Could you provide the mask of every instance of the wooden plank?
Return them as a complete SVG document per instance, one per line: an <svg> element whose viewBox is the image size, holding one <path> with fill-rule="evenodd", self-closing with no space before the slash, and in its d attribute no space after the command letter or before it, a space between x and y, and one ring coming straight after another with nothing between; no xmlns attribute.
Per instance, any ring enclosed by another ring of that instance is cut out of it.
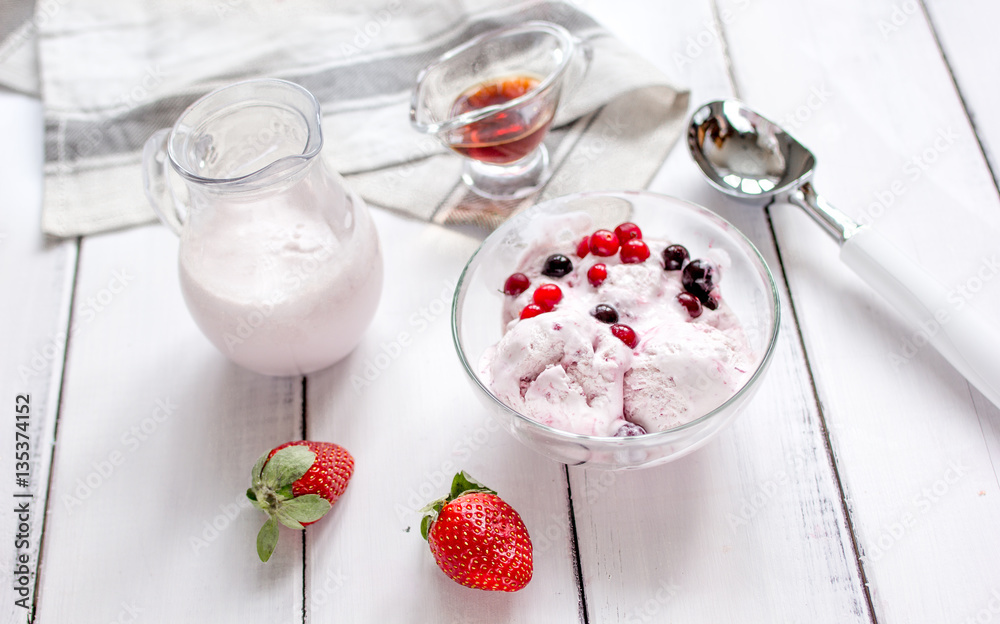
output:
<svg viewBox="0 0 1000 624"><path fill-rule="evenodd" d="M704 184L682 143L677 146L650 188L706 205L737 225L758 247L774 272L782 291L784 325L769 374L743 416L706 448L677 462L646 471L616 474L570 469L590 621L766 622L869 622L870 616L836 480L830 465L818 413L768 222L764 210L727 201ZM710 3L675 3L666 10L634 1L592 10L606 23L664 69L692 88L692 105L732 93ZM741 17L737 9L718 15L726 24Z"/></svg>
<svg viewBox="0 0 1000 624"><path fill-rule="evenodd" d="M998 10L996 3L988 0L967 0L963 2L948 2L940 0L928 0L924 4L931 18L939 43L943 49L952 74L960 90L967 110L991 167L995 184L999 184L998 175L1000 168L1000 117L993 112L994 104L1000 100L1000 82L990 78L1000 74L1000 55L995 54L995 45L990 45L994 37L993 22ZM905 28L908 15L901 5L886 30L890 33L897 32L891 28Z"/></svg>
<svg viewBox="0 0 1000 624"><path fill-rule="evenodd" d="M529 451L500 429L476 398L452 346L449 323L452 294L462 268L480 241L447 230L377 211L375 215L385 255L386 279L378 315L358 349L339 365L308 377L308 437L343 444L356 457L356 472L349 489L328 518L308 532L307 541L307 605L309 622L332 621L347 613L357 622L580 622L579 599L569 524L567 489L563 467ZM446 494L455 471L462 469L497 490L522 516L534 542L534 577L527 587L512 596L462 588L439 571L419 531L420 507Z"/></svg>
<svg viewBox="0 0 1000 624"><path fill-rule="evenodd" d="M3 472L0 484L0 540L5 550L4 563L0 577L0 622L26 621L29 610L15 604L25 596L14 588L27 587L31 594L23 604L31 605L34 594L58 400L77 251L76 241L48 242L40 232L41 184L41 106L36 100L0 92L0 135L5 136L4 149L0 151L0 280L4 292L0 299L0 345L4 346L0 370L0 409L4 415L0 446ZM17 444L25 442L17 433L28 436L29 467L28 488L16 486L15 475ZM15 396L30 395L30 417L24 430L15 429ZM24 502L28 505L27 531L23 531L14 509ZM31 494L32 498L14 498L15 494Z"/></svg>
<svg viewBox="0 0 1000 624"><path fill-rule="evenodd" d="M181 300L176 267L177 239L164 228L154 226L88 238L83 242L73 318L93 317L72 339L69 349L40 578L38 622L173 621L301 622L302 616L302 552L300 536L286 531L271 561L265 566L256 557L255 536L264 518L245 500L250 468L259 455L278 443L298 437L301 424L301 384L298 378L268 378L245 371L227 362L196 329Z"/></svg>
<svg viewBox="0 0 1000 624"><path fill-rule="evenodd" d="M964 621L986 614L1000 584L999 548L1000 490L996 472L1000 410L989 404L938 355L877 296L838 262L836 247L805 217L789 206L773 206L775 226L853 522L877 619L882 623ZM855 0L833 3L800 3L792 9L785 3L762 0L746 7L742 17L727 28L734 66L746 100L772 118L796 120L796 135L815 151L820 162L815 185L828 199L860 220L870 222L915 259L935 278L955 291L956 300L1000 318L1000 280L994 280L998 207L995 187L926 20L920 12L910 15L898 29L886 33L885 25L905 2ZM980 55L997 58L996 38L978 41ZM999 15L992 6L976 18L988 23Z"/></svg>

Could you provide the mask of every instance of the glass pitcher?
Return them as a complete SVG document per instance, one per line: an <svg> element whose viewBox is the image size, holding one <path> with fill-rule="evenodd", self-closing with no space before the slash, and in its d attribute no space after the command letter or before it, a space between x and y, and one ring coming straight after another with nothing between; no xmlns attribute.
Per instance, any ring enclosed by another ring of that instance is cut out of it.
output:
<svg viewBox="0 0 1000 624"><path fill-rule="evenodd" d="M347 188L341 176L327 168L320 157L323 142L319 104L309 91L293 83L274 79L243 81L212 92L191 105L170 129L158 130L146 143L143 156L145 192L159 218L179 235L179 274L184 299L198 327L223 354L241 366L267 375L301 375L327 367L343 358L357 345L375 313L382 290L383 262L377 232L364 202Z"/></svg>

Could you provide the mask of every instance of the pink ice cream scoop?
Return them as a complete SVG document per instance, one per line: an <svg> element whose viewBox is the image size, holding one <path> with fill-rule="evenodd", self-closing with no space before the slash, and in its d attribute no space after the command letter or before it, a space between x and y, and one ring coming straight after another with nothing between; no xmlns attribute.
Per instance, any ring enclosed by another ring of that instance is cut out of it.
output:
<svg viewBox="0 0 1000 624"><path fill-rule="evenodd" d="M700 417L726 401L742 386L755 360L740 322L727 305L719 284L729 260L724 252L711 250L702 258L689 258L686 248L666 241L644 239L640 227L627 222L613 232L593 229L589 215L577 213L539 220L537 234L519 258L515 274L507 279L503 312L504 334L498 343L486 350L479 365L483 377L498 398L523 415L555 428L592 436L629 436L670 429Z"/></svg>

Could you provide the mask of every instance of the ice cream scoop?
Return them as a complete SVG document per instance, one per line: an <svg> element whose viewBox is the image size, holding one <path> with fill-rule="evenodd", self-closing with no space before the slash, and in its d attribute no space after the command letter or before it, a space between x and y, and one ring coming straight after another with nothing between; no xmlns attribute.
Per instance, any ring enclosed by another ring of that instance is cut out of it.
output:
<svg viewBox="0 0 1000 624"><path fill-rule="evenodd" d="M940 327L938 331L929 333L929 341L957 370L995 405L1000 405L1000 332L967 306L959 310L948 304L946 289L873 229L859 224L818 195L811 182L816 160L811 152L777 125L735 100L720 100L703 105L693 114L688 130L688 145L694 159L713 187L737 199L752 201L775 198L802 208L841 245L840 259L888 301L911 322L920 327Z"/></svg>

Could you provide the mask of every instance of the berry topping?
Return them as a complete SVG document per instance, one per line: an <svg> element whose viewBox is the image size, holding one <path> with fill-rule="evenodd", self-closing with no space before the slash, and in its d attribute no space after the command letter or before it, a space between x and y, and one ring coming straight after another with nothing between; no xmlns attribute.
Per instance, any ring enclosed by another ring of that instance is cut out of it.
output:
<svg viewBox="0 0 1000 624"><path fill-rule="evenodd" d="M609 305L603 304L599 304L591 311L591 315L595 317L598 320L604 323L611 324L617 323L619 317L617 311Z"/></svg>
<svg viewBox="0 0 1000 624"><path fill-rule="evenodd" d="M689 257L688 249L680 245L670 245L664 249L663 253L664 267L666 271L680 270Z"/></svg>
<svg viewBox="0 0 1000 624"><path fill-rule="evenodd" d="M645 429L639 425L631 422L627 422L621 426L615 434L614 437L632 437L644 435L647 433Z"/></svg>
<svg viewBox="0 0 1000 624"><path fill-rule="evenodd" d="M703 303L704 307L710 310L715 310L719 307L721 296L717 288L711 291L708 296Z"/></svg>
<svg viewBox="0 0 1000 624"><path fill-rule="evenodd" d="M685 289L703 302L707 300L709 293L713 290L716 273L716 267L709 262L697 259L689 262L684 268L682 274L682 282Z"/></svg>
<svg viewBox="0 0 1000 624"><path fill-rule="evenodd" d="M559 278L569 274L573 269L573 265L570 259L564 255L560 254L553 254L548 257L541 272L548 277Z"/></svg>
<svg viewBox="0 0 1000 624"><path fill-rule="evenodd" d="M627 325L621 324L613 324L610 329L613 335L619 339L628 346L633 349L637 346L639 341L636 333L632 328Z"/></svg>
<svg viewBox="0 0 1000 624"><path fill-rule="evenodd" d="M688 292L682 292L677 295L677 299L680 304L686 308L691 318L698 318L703 313L701 301L694 295Z"/></svg>
<svg viewBox="0 0 1000 624"><path fill-rule="evenodd" d="M533 302L546 311L552 310L562 299L562 291L556 284L543 284L536 289L533 295Z"/></svg>
<svg viewBox="0 0 1000 624"><path fill-rule="evenodd" d="M589 254L590 250L589 244L590 240L590 236L586 236L578 243L576 251L576 255L580 258L585 258Z"/></svg>
<svg viewBox="0 0 1000 624"><path fill-rule="evenodd" d="M522 310L519 317L521 320L534 317L546 312L546 310L540 306L536 304L532 303L525 306Z"/></svg>
<svg viewBox="0 0 1000 624"><path fill-rule="evenodd" d="M598 256L605 257L613 256L618 252L620 244L618 239L613 232L606 230L597 230L590 238L589 246L591 252Z"/></svg>
<svg viewBox="0 0 1000 624"><path fill-rule="evenodd" d="M587 275L589 283L596 288L602 284L607 277L607 269L606 265L602 263L599 263L592 266L588 271Z"/></svg>
<svg viewBox="0 0 1000 624"><path fill-rule="evenodd" d="M646 260L650 255L649 249L645 242L638 240L629 240L621 246L621 251L620 255L621 261L625 264L631 264L640 263Z"/></svg>
<svg viewBox="0 0 1000 624"><path fill-rule="evenodd" d="M503 292L507 295L516 297L526 291L530 286L530 280L524 273L514 273L508 277L504 285Z"/></svg>
<svg viewBox="0 0 1000 624"><path fill-rule="evenodd" d="M625 245L626 242L635 239L642 239L642 233L640 229L636 224L629 222L625 222L616 227L614 232L621 245Z"/></svg>

